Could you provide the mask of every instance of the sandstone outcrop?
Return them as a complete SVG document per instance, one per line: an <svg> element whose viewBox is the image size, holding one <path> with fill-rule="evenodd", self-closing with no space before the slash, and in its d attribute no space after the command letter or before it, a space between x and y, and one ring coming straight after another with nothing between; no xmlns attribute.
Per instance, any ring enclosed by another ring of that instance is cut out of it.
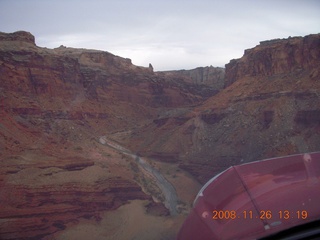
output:
<svg viewBox="0 0 320 240"><path fill-rule="evenodd" d="M218 67L209 66L205 67L199 67L194 69L188 70L182 70L170 71L158 72L167 76L168 76L177 78L182 77L186 80L185 81L199 85L206 85L211 87L215 89L216 90L221 90L224 86L225 85L224 80L225 70L226 69Z"/></svg>
<svg viewBox="0 0 320 240"><path fill-rule="evenodd" d="M226 66L225 86L229 86L238 79L251 76L255 77L264 76L277 76L296 73L298 74L302 71L307 71L311 74L313 72L309 70L315 70L319 67L320 55L319 46L320 48L320 42L319 35L315 34L302 37L291 37L287 39L278 39L263 41L257 46L251 49L245 50L243 58L231 60Z"/></svg>
<svg viewBox="0 0 320 240"><path fill-rule="evenodd" d="M30 186L13 184L7 184L1 187L1 204L0 217L2 221L0 224L0 235L1 239L40 239L44 237L66 228L68 224L73 224L79 221L80 218L91 219L99 221L101 213L106 210L112 210L133 199L151 199L142 192L140 187L133 182L119 178L112 178L90 184L78 183L66 183L62 185L51 184L53 185Z"/></svg>
<svg viewBox="0 0 320 240"><path fill-rule="evenodd" d="M5 42L3 41L8 41L10 42L15 41L29 43L33 45L35 45L35 38L31 33L23 31L16 31L18 32L10 33L6 33L0 32L0 41Z"/></svg>

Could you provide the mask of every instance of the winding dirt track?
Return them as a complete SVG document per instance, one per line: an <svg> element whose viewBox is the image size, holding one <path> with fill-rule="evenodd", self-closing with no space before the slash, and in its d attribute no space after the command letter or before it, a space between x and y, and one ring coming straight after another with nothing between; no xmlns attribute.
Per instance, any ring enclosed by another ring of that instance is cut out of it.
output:
<svg viewBox="0 0 320 240"><path fill-rule="evenodd" d="M106 145L118 151L131 157L145 170L154 178L157 185L159 187L163 194L165 198L165 202L164 203L166 207L170 212L171 215L173 216L177 215L177 207L178 199L176 191L172 184L156 169L151 166L146 160L133 153L129 150L123 147L118 144L111 141L104 136L102 136L99 140L100 144Z"/></svg>

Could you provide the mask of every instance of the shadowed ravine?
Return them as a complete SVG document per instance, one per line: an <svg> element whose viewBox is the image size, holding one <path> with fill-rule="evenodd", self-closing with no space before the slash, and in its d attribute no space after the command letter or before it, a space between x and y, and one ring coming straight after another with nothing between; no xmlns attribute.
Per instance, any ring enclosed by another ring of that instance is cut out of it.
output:
<svg viewBox="0 0 320 240"><path fill-rule="evenodd" d="M178 200L176 191L172 184L156 169L151 166L147 161L137 155L133 153L129 150L111 141L104 136L102 136L99 140L100 144L106 145L115 149L122 153L131 157L146 171L152 175L152 176L155 180L155 182L162 192L165 198L165 202L164 203L166 207L170 212L171 215L173 216L177 214L177 204Z"/></svg>

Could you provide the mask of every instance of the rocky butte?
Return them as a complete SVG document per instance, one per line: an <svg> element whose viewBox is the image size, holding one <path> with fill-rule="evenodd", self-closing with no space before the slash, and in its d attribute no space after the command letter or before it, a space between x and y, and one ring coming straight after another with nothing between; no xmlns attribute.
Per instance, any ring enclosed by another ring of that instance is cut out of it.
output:
<svg viewBox="0 0 320 240"><path fill-rule="evenodd" d="M154 72L152 67L134 66L130 60L102 51L70 48L62 46L52 49L38 47L32 34L22 31L13 33L0 33L0 167L0 239L67 239L87 236L96 239L126 239L125 232L139 239L173 239L188 211L195 195L203 183L215 174L231 165L277 156L320 150L320 34L261 42L258 46L245 51L242 58L230 61L224 69L209 67L169 72ZM118 151L123 148L141 157L160 172L173 185L179 199L178 216L172 217L164 205L164 195L154 178L140 167L137 161L124 151ZM144 223L140 229L135 222ZM122 229L125 222L128 228Z"/></svg>

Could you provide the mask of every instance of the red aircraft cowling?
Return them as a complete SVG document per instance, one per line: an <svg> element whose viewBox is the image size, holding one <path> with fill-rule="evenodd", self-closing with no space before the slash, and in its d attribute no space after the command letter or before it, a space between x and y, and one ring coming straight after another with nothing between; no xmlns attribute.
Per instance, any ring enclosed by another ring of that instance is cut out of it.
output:
<svg viewBox="0 0 320 240"><path fill-rule="evenodd" d="M207 182L200 191L195 199L194 206L178 233L177 240L182 240L247 239L254 239L264 237L297 226L320 219L320 152L295 155L253 162L231 167L216 176Z"/></svg>

